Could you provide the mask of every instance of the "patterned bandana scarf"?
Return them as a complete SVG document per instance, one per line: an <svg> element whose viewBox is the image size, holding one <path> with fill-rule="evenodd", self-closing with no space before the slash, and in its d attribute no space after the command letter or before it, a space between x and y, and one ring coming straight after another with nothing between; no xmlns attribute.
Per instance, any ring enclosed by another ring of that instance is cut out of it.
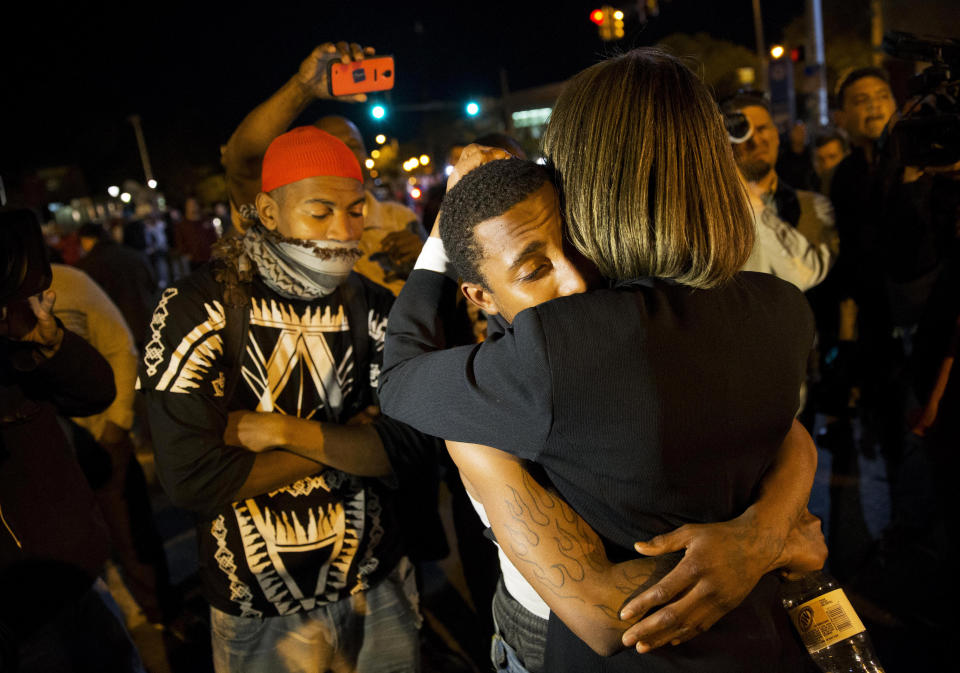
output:
<svg viewBox="0 0 960 673"><path fill-rule="evenodd" d="M257 223L247 230L242 240L244 253L255 265L260 276L271 289L288 298L312 300L332 294L340 284L346 280L354 264L362 255L357 242L339 242L288 238L269 230Z"/></svg>

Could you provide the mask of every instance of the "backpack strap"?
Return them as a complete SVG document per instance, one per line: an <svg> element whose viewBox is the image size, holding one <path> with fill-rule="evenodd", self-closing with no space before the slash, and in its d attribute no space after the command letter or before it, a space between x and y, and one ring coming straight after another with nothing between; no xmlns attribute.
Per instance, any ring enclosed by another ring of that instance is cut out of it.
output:
<svg viewBox="0 0 960 673"><path fill-rule="evenodd" d="M249 331L249 319L251 290L249 282L241 281L235 271L227 268L220 278L225 316L225 325L223 333L223 359L225 375L224 395L222 399L222 406L225 414L242 376L242 362Z"/></svg>
<svg viewBox="0 0 960 673"><path fill-rule="evenodd" d="M370 347L368 319L368 306L365 289L359 275L353 271L339 289L342 303L348 320L353 346L353 358L356 372L358 377L365 372L368 380L370 361L369 355Z"/></svg>

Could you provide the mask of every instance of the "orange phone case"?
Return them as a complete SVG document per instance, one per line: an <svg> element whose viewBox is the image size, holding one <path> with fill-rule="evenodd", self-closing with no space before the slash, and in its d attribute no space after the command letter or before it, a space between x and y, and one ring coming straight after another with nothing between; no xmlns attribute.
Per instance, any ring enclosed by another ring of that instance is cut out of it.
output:
<svg viewBox="0 0 960 673"><path fill-rule="evenodd" d="M346 64L338 61L332 61L329 66L329 85L330 93L335 96L341 96L393 89L394 83L394 61L392 56L376 56L370 58L352 62Z"/></svg>

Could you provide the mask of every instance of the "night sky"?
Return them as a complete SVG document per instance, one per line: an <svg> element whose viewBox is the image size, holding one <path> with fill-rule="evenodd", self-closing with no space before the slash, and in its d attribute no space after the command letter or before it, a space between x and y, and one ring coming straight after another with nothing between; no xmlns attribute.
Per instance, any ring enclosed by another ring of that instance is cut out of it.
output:
<svg viewBox="0 0 960 673"><path fill-rule="evenodd" d="M396 56L398 83L391 95L393 104L499 95L499 67L505 67L513 90L559 81L615 51L651 44L674 32L704 32L754 48L751 0L662 0L660 15L642 26L634 19L626 21L627 38L611 47L601 42L587 14L602 3L579 1L531 2L301 2L221 3L198 0L194 2L90 3L18 3L16 16L8 6L1 40L4 99L0 134L0 173L13 182L25 171L58 164L81 165L93 190L130 176L143 180L133 132L126 117L139 113L157 178L183 165L217 163L218 149L247 112L285 82L315 45L328 40L349 39ZM762 2L767 43L777 39L790 19L803 13L803 0ZM356 119L367 136L375 130L363 107L319 104L306 114L313 118L325 112L340 112ZM418 130L414 113L392 115L386 131L406 140Z"/></svg>

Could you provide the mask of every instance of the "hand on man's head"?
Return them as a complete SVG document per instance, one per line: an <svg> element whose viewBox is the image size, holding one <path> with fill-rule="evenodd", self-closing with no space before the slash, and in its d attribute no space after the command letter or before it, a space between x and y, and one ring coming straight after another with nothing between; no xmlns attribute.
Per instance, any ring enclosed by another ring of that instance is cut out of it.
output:
<svg viewBox="0 0 960 673"><path fill-rule="evenodd" d="M329 42L316 47L301 64L297 74L297 80L317 99L333 99L350 102L364 102L368 99L365 94L335 97L330 94L328 68L330 63L338 60L343 63L349 63L373 56L375 52L374 47L362 47L356 43L340 42L335 43Z"/></svg>
<svg viewBox="0 0 960 673"><path fill-rule="evenodd" d="M475 144L471 144L464 148L447 181L447 191L451 190L466 174L483 164L497 160L515 158L510 153L502 149Z"/></svg>
<svg viewBox="0 0 960 673"><path fill-rule="evenodd" d="M448 178L446 187L448 192L468 173L483 164L497 160L515 158L510 153L502 149L475 144L471 144L463 149ZM442 215L442 208L436 217L429 236L433 238L440 238L439 228Z"/></svg>

